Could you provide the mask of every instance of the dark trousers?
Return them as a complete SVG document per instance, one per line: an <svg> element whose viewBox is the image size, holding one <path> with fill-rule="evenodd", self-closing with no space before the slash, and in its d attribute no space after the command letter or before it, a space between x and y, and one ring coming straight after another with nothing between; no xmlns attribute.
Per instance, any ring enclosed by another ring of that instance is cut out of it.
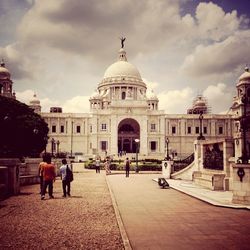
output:
<svg viewBox="0 0 250 250"><path fill-rule="evenodd" d="M96 166L96 173L100 173L100 166Z"/></svg>
<svg viewBox="0 0 250 250"><path fill-rule="evenodd" d="M66 196L66 194L70 195L70 182L66 181L67 180L62 180L62 184L63 192L64 196Z"/></svg>
<svg viewBox="0 0 250 250"><path fill-rule="evenodd" d="M40 194L42 194L43 186L43 176L39 176L40 180Z"/></svg>
<svg viewBox="0 0 250 250"><path fill-rule="evenodd" d="M130 169L129 167L126 167L126 177L129 177L129 173Z"/></svg>
<svg viewBox="0 0 250 250"><path fill-rule="evenodd" d="M45 193L48 185L48 192L50 197L53 196L53 180L44 180L43 183L42 196L45 196Z"/></svg>

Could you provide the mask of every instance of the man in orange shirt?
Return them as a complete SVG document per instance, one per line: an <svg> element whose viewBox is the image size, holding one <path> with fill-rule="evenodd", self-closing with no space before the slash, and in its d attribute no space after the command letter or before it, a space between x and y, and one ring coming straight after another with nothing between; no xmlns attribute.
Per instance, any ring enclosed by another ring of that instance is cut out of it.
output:
<svg viewBox="0 0 250 250"><path fill-rule="evenodd" d="M50 155L46 155L46 160L45 158L46 164L43 165L43 187L41 196L41 200L44 200L45 198L45 192L48 185L49 198L54 198L53 193L53 183L55 180L56 175L55 171L55 167L53 163L51 163L51 157Z"/></svg>

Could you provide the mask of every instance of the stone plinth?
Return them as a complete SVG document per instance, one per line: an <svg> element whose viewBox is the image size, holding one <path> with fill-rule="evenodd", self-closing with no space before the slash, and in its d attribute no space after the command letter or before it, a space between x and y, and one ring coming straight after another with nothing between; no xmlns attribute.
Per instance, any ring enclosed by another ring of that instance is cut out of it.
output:
<svg viewBox="0 0 250 250"><path fill-rule="evenodd" d="M170 179L171 173L171 169L173 162L171 161L162 161L162 174L166 179Z"/></svg>
<svg viewBox="0 0 250 250"><path fill-rule="evenodd" d="M250 164L237 164L233 165L233 197L232 201L233 203L244 204L250 204ZM242 178L242 182L240 179L239 174L238 176L239 170L240 168L240 171L244 170L244 175Z"/></svg>
<svg viewBox="0 0 250 250"><path fill-rule="evenodd" d="M0 166L9 168L8 169L8 181L5 183L8 183L7 192L8 196L11 195L18 195L20 192L20 185L19 174L20 160L18 159L13 159L1 158L0 161Z"/></svg>

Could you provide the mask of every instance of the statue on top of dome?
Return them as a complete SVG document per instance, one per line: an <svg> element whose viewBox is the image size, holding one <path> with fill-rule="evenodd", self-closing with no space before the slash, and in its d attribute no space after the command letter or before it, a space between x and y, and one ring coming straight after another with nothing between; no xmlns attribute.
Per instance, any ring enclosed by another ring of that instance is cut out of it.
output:
<svg viewBox="0 0 250 250"><path fill-rule="evenodd" d="M122 37L120 38L121 42L121 48L124 48L124 43L126 39L125 37Z"/></svg>
<svg viewBox="0 0 250 250"><path fill-rule="evenodd" d="M5 63L3 57L0 64L1 67L5 67Z"/></svg>

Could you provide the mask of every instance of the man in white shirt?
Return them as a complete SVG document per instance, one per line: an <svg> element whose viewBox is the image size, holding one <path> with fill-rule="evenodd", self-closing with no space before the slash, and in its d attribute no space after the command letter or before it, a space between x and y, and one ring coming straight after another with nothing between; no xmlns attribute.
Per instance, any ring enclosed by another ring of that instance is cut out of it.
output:
<svg viewBox="0 0 250 250"><path fill-rule="evenodd" d="M67 171L67 166L71 172L72 171L70 167L67 163L67 161L68 160L64 159L62 161L62 166L60 168L60 173L62 181L63 195L63 197L66 197L66 193L69 197L70 195L70 181L68 181L66 177Z"/></svg>

